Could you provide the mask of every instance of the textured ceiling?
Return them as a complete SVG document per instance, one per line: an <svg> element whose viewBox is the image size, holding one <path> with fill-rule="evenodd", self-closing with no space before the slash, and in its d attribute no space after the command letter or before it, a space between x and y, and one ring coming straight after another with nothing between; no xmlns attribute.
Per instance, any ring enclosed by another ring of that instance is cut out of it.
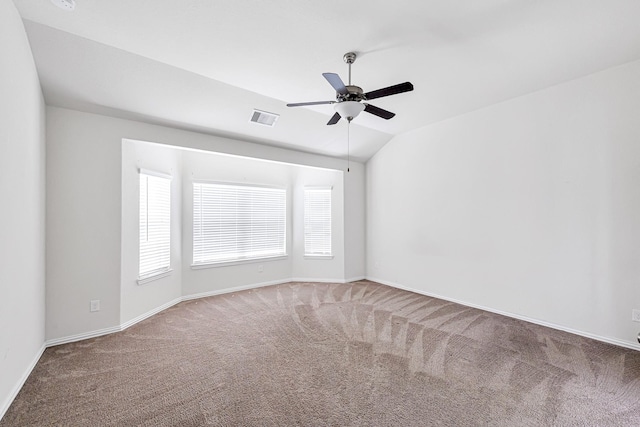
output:
<svg viewBox="0 0 640 427"><path fill-rule="evenodd" d="M348 69L341 56L351 50L359 54L352 70L352 82L368 91L406 81L414 83L414 92L374 100L373 104L398 114L388 121L364 113L355 119L351 128L351 154L359 160L367 160L394 135L640 58L640 0L543 0L375 1L365 0L309 2L277 0L270 1L126 0L95 1L78 0L75 12L67 12L53 6L50 0L14 0L25 22L46 100L49 104L147 121L339 157L346 156L346 124L324 125L333 113L332 105L287 109L286 102L332 100L335 92L322 77L323 72L338 72L346 82ZM282 115L272 129L248 123L253 107Z"/></svg>

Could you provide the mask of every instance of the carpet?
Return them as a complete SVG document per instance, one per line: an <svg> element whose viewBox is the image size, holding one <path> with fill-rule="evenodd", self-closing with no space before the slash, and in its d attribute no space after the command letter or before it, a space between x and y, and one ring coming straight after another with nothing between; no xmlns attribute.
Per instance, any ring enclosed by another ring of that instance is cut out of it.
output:
<svg viewBox="0 0 640 427"><path fill-rule="evenodd" d="M336 426L640 426L640 352L363 280L347 284L291 283L182 302L119 333L48 348L2 420L0 426Z"/></svg>

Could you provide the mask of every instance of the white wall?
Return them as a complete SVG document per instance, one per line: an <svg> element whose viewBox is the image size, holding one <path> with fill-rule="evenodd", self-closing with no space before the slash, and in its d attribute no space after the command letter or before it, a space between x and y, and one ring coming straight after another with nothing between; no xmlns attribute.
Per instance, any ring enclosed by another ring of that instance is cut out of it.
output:
<svg viewBox="0 0 640 427"><path fill-rule="evenodd" d="M124 324L181 297L182 293L182 160L183 150L146 142L122 140L122 180L121 255L120 310L120 323ZM171 186L171 274L141 285L137 282L139 270L139 172L141 168L172 175Z"/></svg>
<svg viewBox="0 0 640 427"><path fill-rule="evenodd" d="M156 302L173 296L173 285L168 287L167 293L123 287L123 292L136 293L131 306L121 308L121 281L126 279L131 286L131 268L120 265L123 248L122 233L132 226L122 222L123 205L122 198L123 174L130 177L132 164L123 172L122 138L159 144L217 152L325 168L342 169L346 163L341 160L143 123L47 106L47 226L49 231L47 235L47 309L46 338L51 343L113 330L147 308L143 303L146 292L152 292ZM246 272L230 275L236 282L225 282L221 270L197 275L187 267L190 262L189 247L183 243L183 259L182 278L183 295L220 290L224 283L240 284L256 277L263 283L283 276L282 264L264 264L266 270L258 276L255 266L248 265ZM206 169L206 161L185 162L183 152L183 165L190 164L194 173L215 177L215 170ZM89 302L93 299L101 299L101 311L90 313ZM259 179L257 169L240 173L249 180ZM356 231L345 229L345 239L357 240L361 238ZM360 174L356 179L363 179L364 167L352 164L352 174ZM344 209L365 209L355 200ZM191 204L187 194L183 194L183 206ZM183 228L183 242L191 233ZM353 270L365 270L362 263ZM216 279L205 279L212 275L217 275ZM133 249L125 242L128 252ZM183 173L191 173L183 166ZM354 215L347 211L345 217Z"/></svg>
<svg viewBox="0 0 640 427"><path fill-rule="evenodd" d="M623 344L634 345L640 324L631 322L631 308L640 308L640 99L640 62L634 62L448 120L395 138L367 163L367 277L532 319Z"/></svg>
<svg viewBox="0 0 640 427"><path fill-rule="evenodd" d="M344 213L345 261L344 265L345 269L345 277L347 281L360 280L365 277L366 253L366 200L365 169L364 165L357 163L351 163L350 172L344 172Z"/></svg>
<svg viewBox="0 0 640 427"><path fill-rule="evenodd" d="M114 327L120 323L120 296L121 174L121 133L110 121L98 116L78 113L47 106L47 223L46 249L47 253L46 290L46 336L48 341ZM101 311L90 313L90 300L101 300Z"/></svg>
<svg viewBox="0 0 640 427"><path fill-rule="evenodd" d="M1 1L0 6L0 199L2 203L0 210L0 256L3 261L0 271L0 419L44 349L45 283L44 221L45 205L45 188L44 103L33 59L21 19L11 1Z"/></svg>

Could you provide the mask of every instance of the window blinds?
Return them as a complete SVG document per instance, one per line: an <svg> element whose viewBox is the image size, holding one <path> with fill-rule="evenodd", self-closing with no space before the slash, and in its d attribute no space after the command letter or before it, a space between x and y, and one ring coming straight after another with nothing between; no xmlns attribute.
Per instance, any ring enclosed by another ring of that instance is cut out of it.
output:
<svg viewBox="0 0 640 427"><path fill-rule="evenodd" d="M139 279L144 279L168 271L170 266L170 178L160 176L140 170L140 219L139 228L140 236L139 269Z"/></svg>
<svg viewBox="0 0 640 427"><path fill-rule="evenodd" d="M306 188L304 191L304 241L305 255L310 256L330 256L332 252L331 243L331 188Z"/></svg>
<svg viewBox="0 0 640 427"><path fill-rule="evenodd" d="M193 265L243 260L286 255L286 189L237 185L202 183L194 182L193 237Z"/></svg>

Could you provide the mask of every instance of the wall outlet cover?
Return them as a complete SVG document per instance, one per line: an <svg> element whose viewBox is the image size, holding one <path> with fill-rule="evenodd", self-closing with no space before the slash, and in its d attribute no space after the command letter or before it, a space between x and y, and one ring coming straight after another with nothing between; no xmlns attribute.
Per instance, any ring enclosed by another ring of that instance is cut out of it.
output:
<svg viewBox="0 0 640 427"><path fill-rule="evenodd" d="M636 322L640 322L640 309L632 309L632 320Z"/></svg>
<svg viewBox="0 0 640 427"><path fill-rule="evenodd" d="M91 300L90 303L90 312L96 312L100 310L100 300Z"/></svg>

